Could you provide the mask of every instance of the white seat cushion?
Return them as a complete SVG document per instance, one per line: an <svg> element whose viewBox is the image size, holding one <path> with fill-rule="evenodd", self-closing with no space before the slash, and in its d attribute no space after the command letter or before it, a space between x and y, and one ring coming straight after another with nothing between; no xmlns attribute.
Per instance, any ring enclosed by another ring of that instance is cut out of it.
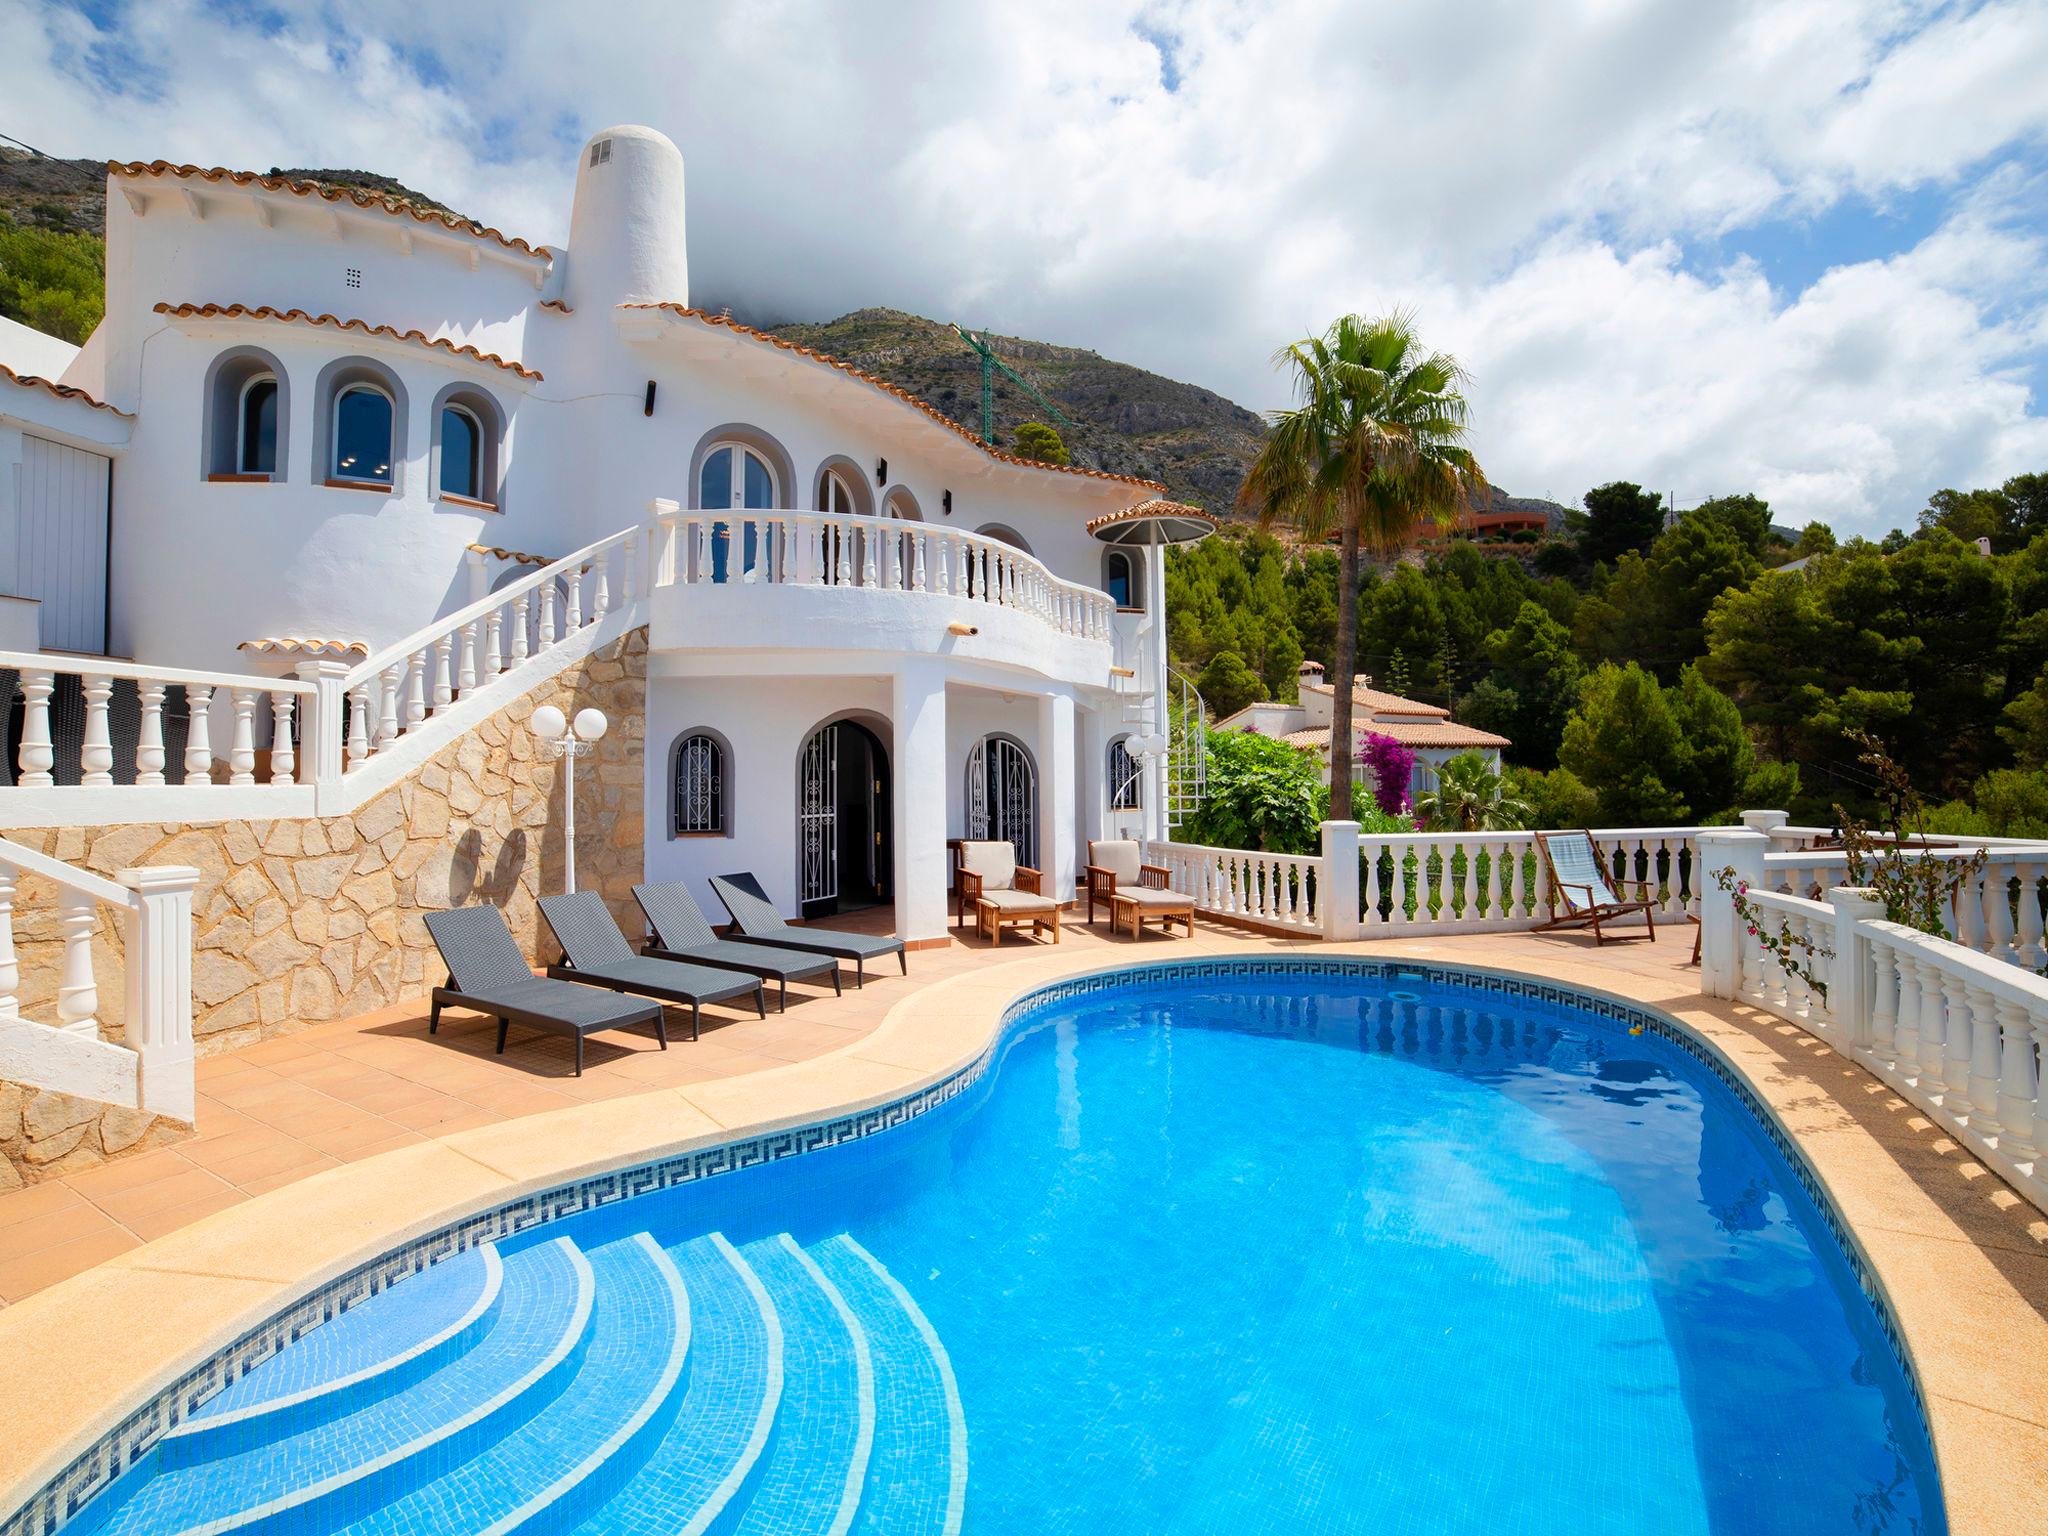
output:
<svg viewBox="0 0 2048 1536"><path fill-rule="evenodd" d="M1124 887L1120 886L1116 894L1119 900L1128 900L1144 906L1161 906L1184 907L1190 903L1190 898L1184 894L1140 886Z"/></svg>
<svg viewBox="0 0 2048 1536"><path fill-rule="evenodd" d="M961 844L961 868L980 877L984 894L1010 890L1015 884L1016 860L1013 845L1006 841L968 841Z"/></svg>
<svg viewBox="0 0 2048 1536"><path fill-rule="evenodd" d="M1057 904L1051 897L1008 888L993 890L985 890L978 900L1006 913L1014 913L1053 910Z"/></svg>
<svg viewBox="0 0 2048 1536"><path fill-rule="evenodd" d="M1142 855L1140 845L1136 840L1114 840L1091 841L1089 845L1089 858L1091 866L1110 871L1116 878L1119 887L1136 886L1141 878Z"/></svg>

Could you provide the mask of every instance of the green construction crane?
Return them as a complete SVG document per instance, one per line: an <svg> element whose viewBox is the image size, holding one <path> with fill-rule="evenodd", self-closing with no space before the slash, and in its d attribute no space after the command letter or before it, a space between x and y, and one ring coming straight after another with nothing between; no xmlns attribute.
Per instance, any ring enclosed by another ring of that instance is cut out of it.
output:
<svg viewBox="0 0 2048 1536"><path fill-rule="evenodd" d="M995 442L993 407L993 374L998 368L1063 424L1071 429L1075 424L1042 393L1007 364L995 353L986 333L972 333L955 323L953 328L962 340L981 356L981 420L983 440L992 446Z"/></svg>

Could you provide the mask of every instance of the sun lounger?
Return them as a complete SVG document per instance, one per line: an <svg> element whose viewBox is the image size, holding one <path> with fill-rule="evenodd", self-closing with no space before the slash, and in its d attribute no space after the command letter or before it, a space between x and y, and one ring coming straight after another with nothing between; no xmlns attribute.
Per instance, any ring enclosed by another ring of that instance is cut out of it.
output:
<svg viewBox="0 0 2048 1536"><path fill-rule="evenodd" d="M448 984L431 992L430 1033L437 1033L443 1006L467 1009L495 1016L498 1026L496 1053L504 1055L510 1023L575 1038L575 1073L582 1073L584 1036L595 1031L651 1025L664 1051L668 1043L660 1004L620 998L591 987L534 976L501 913L495 906L475 906L426 914L425 922L448 970Z"/></svg>
<svg viewBox="0 0 2048 1536"><path fill-rule="evenodd" d="M828 976L837 994L843 992L836 957L816 955L799 956L793 951L778 953L768 946L718 938L682 882L635 885L634 895L654 932L643 944L641 954L663 960L681 960L779 981L779 1011L786 1007L788 982Z"/></svg>
<svg viewBox="0 0 2048 1536"><path fill-rule="evenodd" d="M857 986L864 985L865 961L894 953L907 976L907 951L902 939L788 924L769 901L758 880L748 872L711 878L710 883L738 927L740 937L750 943L853 960L856 964Z"/></svg>
<svg viewBox="0 0 2048 1536"><path fill-rule="evenodd" d="M549 968L548 976L631 992L691 1007L692 1040L699 1039L701 1005L750 995L759 1015L765 1017L764 991L760 979L706 966L637 955L596 893L582 892L541 897L539 903L542 915L563 950L564 962Z"/></svg>

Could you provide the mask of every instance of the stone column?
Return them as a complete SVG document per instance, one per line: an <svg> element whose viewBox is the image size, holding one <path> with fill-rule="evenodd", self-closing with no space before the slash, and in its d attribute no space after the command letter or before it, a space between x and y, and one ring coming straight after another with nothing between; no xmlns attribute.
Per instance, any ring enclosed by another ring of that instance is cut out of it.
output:
<svg viewBox="0 0 2048 1536"><path fill-rule="evenodd" d="M1701 992L1709 996L1732 998L1738 995L1740 971L1738 963L1739 945L1746 941L1737 922L1732 892L1720 889L1715 877L1720 869L1732 867L1738 880L1745 881L1754 889L1762 889L1765 856L1771 841L1763 831L1709 828L1698 833L1702 942Z"/></svg>
<svg viewBox="0 0 2048 1536"><path fill-rule="evenodd" d="M1043 818L1040 850L1042 889L1063 904L1074 901L1077 873L1077 801L1074 698L1065 693L1041 694L1037 701L1037 730L1040 765L1040 812Z"/></svg>
<svg viewBox="0 0 2048 1536"><path fill-rule="evenodd" d="M947 936L948 908L946 701L943 668L927 659L906 659L892 679L893 775L891 790L894 849L894 896L898 935L910 941Z"/></svg>

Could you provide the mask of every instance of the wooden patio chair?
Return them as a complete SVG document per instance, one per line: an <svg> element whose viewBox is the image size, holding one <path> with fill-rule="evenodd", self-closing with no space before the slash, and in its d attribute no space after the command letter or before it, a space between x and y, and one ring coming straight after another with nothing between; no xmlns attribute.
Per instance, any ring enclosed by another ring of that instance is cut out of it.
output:
<svg viewBox="0 0 2048 1536"><path fill-rule="evenodd" d="M1535 841L1544 865L1553 915L1548 922L1538 925L1536 931L1590 925L1599 946L1609 941L1602 925L1639 912L1645 918L1647 934L1617 934L1615 940L1644 936L1655 943L1654 910L1657 904L1648 881L1611 880L1588 830L1535 832ZM1616 896L1616 888L1634 886L1638 893L1635 897Z"/></svg>

